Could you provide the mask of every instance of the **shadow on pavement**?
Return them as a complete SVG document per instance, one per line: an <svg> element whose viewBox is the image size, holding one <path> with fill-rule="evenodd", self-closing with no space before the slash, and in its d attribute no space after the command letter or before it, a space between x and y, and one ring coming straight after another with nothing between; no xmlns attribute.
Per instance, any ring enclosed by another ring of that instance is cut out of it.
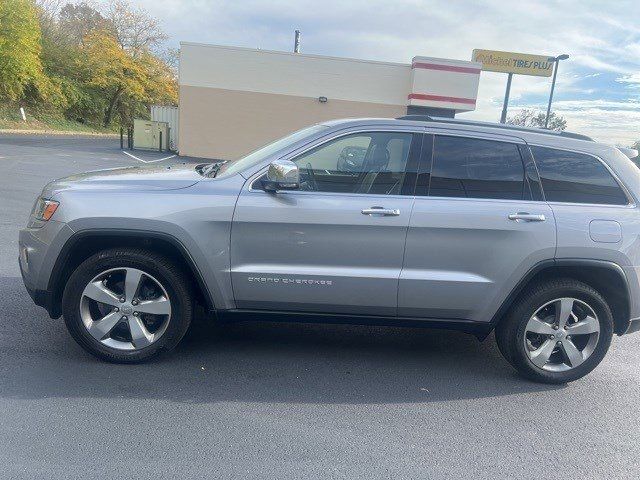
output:
<svg viewBox="0 0 640 480"><path fill-rule="evenodd" d="M219 327L202 321L196 323L175 352L143 365L113 365L95 360L78 347L67 333L62 320L51 320L43 310L33 305L19 278L0 278L0 289L6 302L0 313L0 397L33 399L51 397L74 398L154 398L187 403L232 402L236 401L329 404L363 404L428 402L502 396L564 388L531 383L519 378L498 352L492 337L481 343L471 336L455 332L399 328L248 322Z"/></svg>

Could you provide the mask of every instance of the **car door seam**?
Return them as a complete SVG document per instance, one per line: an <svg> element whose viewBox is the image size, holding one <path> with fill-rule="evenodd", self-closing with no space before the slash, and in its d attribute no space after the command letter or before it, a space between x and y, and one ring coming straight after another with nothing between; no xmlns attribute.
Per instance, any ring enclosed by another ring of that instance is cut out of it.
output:
<svg viewBox="0 0 640 480"><path fill-rule="evenodd" d="M414 194L412 197L412 202L408 220L405 230L405 237L403 245L402 261L399 273L397 280L396 297L396 317L399 317L399 312L400 306L399 301L400 287L400 283L404 269L405 263L405 258L407 246L407 242L409 229L411 224L411 220L416 201L416 197Z"/></svg>
<svg viewBox="0 0 640 480"><path fill-rule="evenodd" d="M233 278L232 272L233 264L233 244L232 240L233 236L233 230L235 222L236 213L239 201L241 196L244 192L247 184L250 180L245 180L245 181L240 189L235 201L230 223L228 244L229 252L229 271L228 273L230 285L231 287L233 308L237 308L236 301L236 295Z"/></svg>

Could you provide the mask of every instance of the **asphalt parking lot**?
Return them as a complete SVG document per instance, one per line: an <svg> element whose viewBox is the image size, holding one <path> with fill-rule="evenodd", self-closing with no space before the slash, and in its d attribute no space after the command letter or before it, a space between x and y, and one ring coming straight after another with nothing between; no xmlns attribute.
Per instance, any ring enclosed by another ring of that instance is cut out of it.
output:
<svg viewBox="0 0 640 480"><path fill-rule="evenodd" d="M17 236L41 187L53 178L92 169L120 167L139 163L120 152L117 139L5 135L0 136L0 478L359 478L637 478L640 467L640 334L615 339L606 360L586 378L566 386L543 386L520 379L499 354L492 337L481 343L464 334L429 330L259 323L249 322L222 328L199 323L173 354L139 366L108 365L92 358L73 342L60 320L50 320L45 311L33 305L22 284L17 265ZM156 152L139 155L148 161L161 158Z"/></svg>

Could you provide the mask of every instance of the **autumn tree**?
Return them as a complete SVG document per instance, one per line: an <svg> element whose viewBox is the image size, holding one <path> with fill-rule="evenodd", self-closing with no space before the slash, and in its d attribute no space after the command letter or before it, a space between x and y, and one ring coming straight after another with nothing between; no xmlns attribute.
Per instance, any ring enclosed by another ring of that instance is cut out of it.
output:
<svg viewBox="0 0 640 480"><path fill-rule="evenodd" d="M545 128L546 113L545 113L529 109L523 109L517 114L507 119L506 123L509 124L527 127L540 128ZM553 112L550 112L549 118L548 129L559 131L562 131L566 129L567 123L563 117L557 115Z"/></svg>
<svg viewBox="0 0 640 480"><path fill-rule="evenodd" d="M48 101L38 103L36 107L52 106L62 112L65 117L78 121L109 126L116 117L122 122L129 123L135 116L148 117L150 104L177 104L177 72L174 64L175 54L164 48L165 35L156 19L140 8L133 7L125 0L113 0L107 3L97 3L91 0L69 3L65 0L20 0L24 2L36 2L41 31L41 69L47 82Z"/></svg>
<svg viewBox="0 0 640 480"><path fill-rule="evenodd" d="M145 52L156 51L167 38L160 26L158 20L152 17L144 10L140 8L134 8L125 0L112 0L106 10L105 15L112 33L121 47L130 52L135 58Z"/></svg>
<svg viewBox="0 0 640 480"><path fill-rule="evenodd" d="M81 45L85 37L95 30L108 28L108 22L100 12L85 2L77 4L68 3L61 8L58 15L58 30L67 43L74 45Z"/></svg>
<svg viewBox="0 0 640 480"><path fill-rule="evenodd" d="M35 7L29 0L1 0L0 5L0 96L12 101L20 100L29 88L37 89L43 85L43 71L40 57L41 47L40 42L41 32Z"/></svg>
<svg viewBox="0 0 640 480"><path fill-rule="evenodd" d="M139 112L140 104L159 103L173 104L177 103L177 80L173 69L161 57L157 52L161 45L167 38L160 26L158 20L152 17L144 9L132 7L126 0L112 0L104 13L107 24L107 28L119 46L137 66L136 70L127 69L126 74L130 83L118 82L118 86L112 90L112 95L109 99L109 105L105 112L104 125L108 127L116 107L122 120L129 121ZM144 88L141 93L136 89L126 88L132 85Z"/></svg>
<svg viewBox="0 0 640 480"><path fill-rule="evenodd" d="M153 102L166 103L175 103L177 99L177 92L175 81L166 65L145 48L135 52L123 48L110 29L94 30L85 37L82 47L82 64L77 66L83 70L87 84L100 90L107 101L103 124L109 126L117 109L122 119L129 121L138 113L141 104L146 105Z"/></svg>

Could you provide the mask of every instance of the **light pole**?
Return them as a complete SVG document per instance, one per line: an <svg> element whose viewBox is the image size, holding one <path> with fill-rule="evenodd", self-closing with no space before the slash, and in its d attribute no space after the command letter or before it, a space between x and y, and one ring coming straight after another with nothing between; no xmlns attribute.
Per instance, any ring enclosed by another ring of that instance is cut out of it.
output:
<svg viewBox="0 0 640 480"><path fill-rule="evenodd" d="M559 62L562 60L565 60L569 58L569 54L563 54L556 57L549 57L548 61L555 62L551 89L550 94L547 111L545 119L545 129L549 128L548 127L549 118L551 110L551 106L554 92L555 85Z"/></svg>
<svg viewBox="0 0 640 480"><path fill-rule="evenodd" d="M503 106L500 122L502 124L506 123L507 115L507 111L508 105L511 86L513 75L514 74L509 72L508 77Z"/></svg>
<svg viewBox="0 0 640 480"><path fill-rule="evenodd" d="M294 53L300 53L300 38L301 34L300 30L295 30L294 45Z"/></svg>

